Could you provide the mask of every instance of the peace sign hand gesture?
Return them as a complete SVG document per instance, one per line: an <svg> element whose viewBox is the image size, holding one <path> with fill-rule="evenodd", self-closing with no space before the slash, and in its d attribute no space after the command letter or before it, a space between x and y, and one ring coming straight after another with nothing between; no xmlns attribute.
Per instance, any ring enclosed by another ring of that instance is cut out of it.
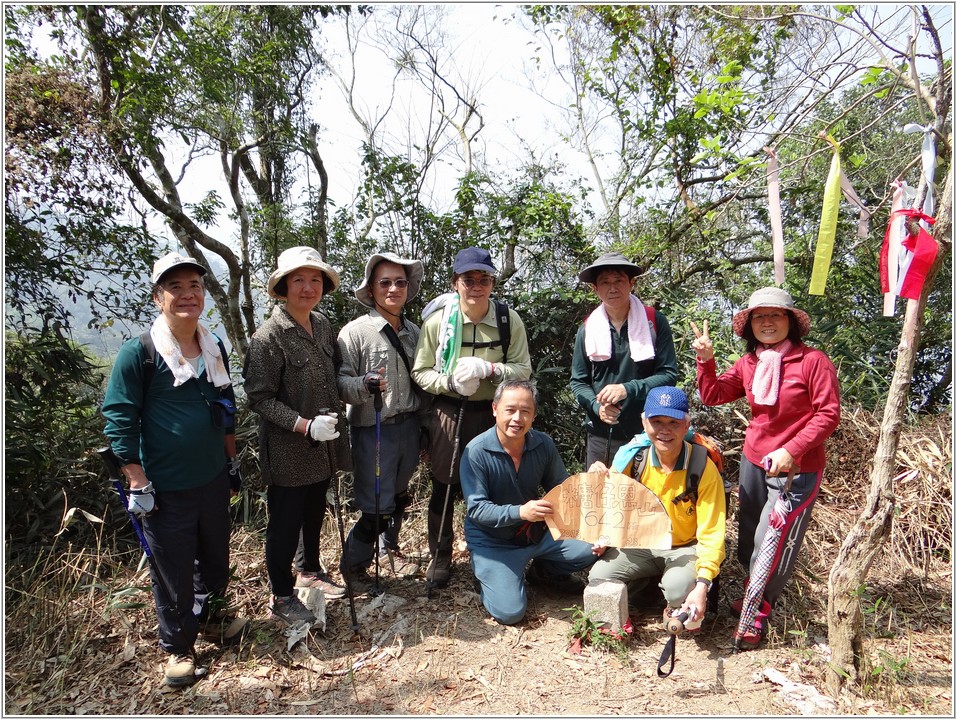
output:
<svg viewBox="0 0 957 720"><path fill-rule="evenodd" d="M712 342L709 335L708 321L706 318L703 323L703 330L702 332L692 320L690 324L692 329L695 334L695 339L692 343L692 347L696 352L698 360L704 362L714 359L714 351Z"/></svg>

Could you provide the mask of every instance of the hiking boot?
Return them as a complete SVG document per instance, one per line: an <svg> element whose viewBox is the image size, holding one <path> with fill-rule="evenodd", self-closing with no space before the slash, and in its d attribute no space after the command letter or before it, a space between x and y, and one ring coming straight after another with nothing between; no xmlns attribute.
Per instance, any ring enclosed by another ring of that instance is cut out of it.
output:
<svg viewBox="0 0 957 720"><path fill-rule="evenodd" d="M180 687L192 684L196 679L196 667L194 659L191 653L186 654L171 654L164 670L164 680L165 684L171 687Z"/></svg>
<svg viewBox="0 0 957 720"><path fill-rule="evenodd" d="M343 570L343 576L354 595L359 595L367 592L374 586L374 580L365 566L355 566L350 568L347 575Z"/></svg>
<svg viewBox="0 0 957 720"><path fill-rule="evenodd" d="M222 646L234 646L239 644L249 631L250 623L247 618L224 616L211 618L205 625L203 629L203 634L206 639Z"/></svg>
<svg viewBox="0 0 957 720"><path fill-rule="evenodd" d="M418 575L420 570L420 566L404 557L400 551L396 550L383 549L379 554L380 571L391 575L398 578L412 578Z"/></svg>
<svg viewBox="0 0 957 720"><path fill-rule="evenodd" d="M426 571L426 579L428 583L435 587L442 588L447 586L450 580L451 574L451 561L437 563L434 557L430 563Z"/></svg>
<svg viewBox="0 0 957 720"><path fill-rule="evenodd" d="M583 593L586 584L577 574L556 574L544 569L537 563L533 561L526 573L526 580L532 585L546 588L569 594Z"/></svg>
<svg viewBox="0 0 957 720"><path fill-rule="evenodd" d="M314 572L302 572L298 574L295 586L305 588L317 588L321 590L327 599L339 599L345 597L346 594L345 587L334 582L327 575Z"/></svg>
<svg viewBox="0 0 957 720"><path fill-rule="evenodd" d="M768 625L768 618L756 617L753 623L753 628L748 628L740 638L735 633L735 647L738 649L756 649L766 637Z"/></svg>
<svg viewBox="0 0 957 720"><path fill-rule="evenodd" d="M293 595L286 597L282 597L273 595L270 602L270 610L273 618L280 620L291 626L307 623L311 626L317 619L313 613L305 607L297 596Z"/></svg>

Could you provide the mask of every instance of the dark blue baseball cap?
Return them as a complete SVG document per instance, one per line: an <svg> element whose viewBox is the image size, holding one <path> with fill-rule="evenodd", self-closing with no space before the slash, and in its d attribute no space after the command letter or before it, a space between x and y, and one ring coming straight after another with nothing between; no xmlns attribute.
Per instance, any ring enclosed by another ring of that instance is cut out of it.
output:
<svg viewBox="0 0 957 720"><path fill-rule="evenodd" d="M460 275L472 271L479 271L493 275L497 275L497 271L492 262L490 254L487 250L475 247L469 247L460 251L456 256L453 267L453 274Z"/></svg>
<svg viewBox="0 0 957 720"><path fill-rule="evenodd" d="M686 394L677 387L669 386L660 386L652 389L647 396L644 408L644 416L649 419L656 416L666 416L682 420L689 419L689 406Z"/></svg>

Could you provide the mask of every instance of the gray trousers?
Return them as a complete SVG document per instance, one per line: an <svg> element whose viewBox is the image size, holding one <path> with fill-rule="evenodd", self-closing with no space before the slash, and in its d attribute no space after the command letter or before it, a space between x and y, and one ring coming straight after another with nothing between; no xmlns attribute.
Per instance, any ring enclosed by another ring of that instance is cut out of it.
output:
<svg viewBox="0 0 957 720"><path fill-rule="evenodd" d="M680 607L694 587L696 580L696 562L697 558L696 543L688 546L666 550L658 550L635 548L623 549L609 548L592 567L589 574L589 580L618 580L629 586L629 592L635 592L645 587L650 580L660 577L659 586L669 607L674 608Z"/></svg>
<svg viewBox="0 0 957 720"><path fill-rule="evenodd" d="M419 416L409 415L395 423L381 424L377 439L375 426L350 428L355 471L353 492L356 504L363 515L349 532L341 566L367 567L371 564L375 547L377 463L378 453L378 496L380 548L396 549L404 513L409 501L408 490L410 480L418 464L420 420Z"/></svg>
<svg viewBox="0 0 957 720"><path fill-rule="evenodd" d="M738 560L749 575L767 532L769 516L786 482L786 476L768 477L765 471L742 456L739 474L739 507ZM764 597L772 605L782 593L793 571L820 487L823 471L795 474L790 490L791 498L791 509L787 516L781 539L776 550L770 575L764 590Z"/></svg>
<svg viewBox="0 0 957 720"><path fill-rule="evenodd" d="M599 461L605 463L610 467L612 460L619 449L630 440L621 440L612 438L611 442L609 445L607 436L603 437L590 433L586 433L586 453L585 472L594 462ZM607 454L609 462L606 462L606 452L610 444L610 450Z"/></svg>

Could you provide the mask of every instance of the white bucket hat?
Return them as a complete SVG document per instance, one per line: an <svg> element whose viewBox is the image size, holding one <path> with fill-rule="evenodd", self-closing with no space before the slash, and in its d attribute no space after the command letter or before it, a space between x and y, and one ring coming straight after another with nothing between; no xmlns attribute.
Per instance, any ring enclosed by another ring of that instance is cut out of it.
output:
<svg viewBox="0 0 957 720"><path fill-rule="evenodd" d="M331 266L324 262L319 252L314 248L301 246L291 248L284 251L279 256L277 269L270 275L267 286L268 294L274 298L281 299L285 297L275 292L276 284L289 274L300 268L312 268L320 270L325 278L323 285L323 295L335 291L339 285L339 279L338 274Z"/></svg>
<svg viewBox="0 0 957 720"><path fill-rule="evenodd" d="M746 325L750 320L752 310L761 307L769 307L786 309L793 314L798 324L800 337L806 336L810 330L810 319L807 313L797 308L791 295L782 289L772 286L754 291L749 298L748 307L734 315L732 321L732 327L735 334L742 337Z"/></svg>
<svg viewBox="0 0 957 720"><path fill-rule="evenodd" d="M206 273L206 269L192 258L175 252L172 252L156 260L152 268L151 279L152 284L157 284L166 273L177 267L188 267L197 271L203 277Z"/></svg>
<svg viewBox="0 0 957 720"><path fill-rule="evenodd" d="M413 299L419 291L424 273L422 261L402 258L390 251L373 254L366 264L364 278L360 286L355 289L354 293L359 303L372 309L374 305L371 284L371 279L376 266L385 261L399 265L405 268L408 285L407 301Z"/></svg>

